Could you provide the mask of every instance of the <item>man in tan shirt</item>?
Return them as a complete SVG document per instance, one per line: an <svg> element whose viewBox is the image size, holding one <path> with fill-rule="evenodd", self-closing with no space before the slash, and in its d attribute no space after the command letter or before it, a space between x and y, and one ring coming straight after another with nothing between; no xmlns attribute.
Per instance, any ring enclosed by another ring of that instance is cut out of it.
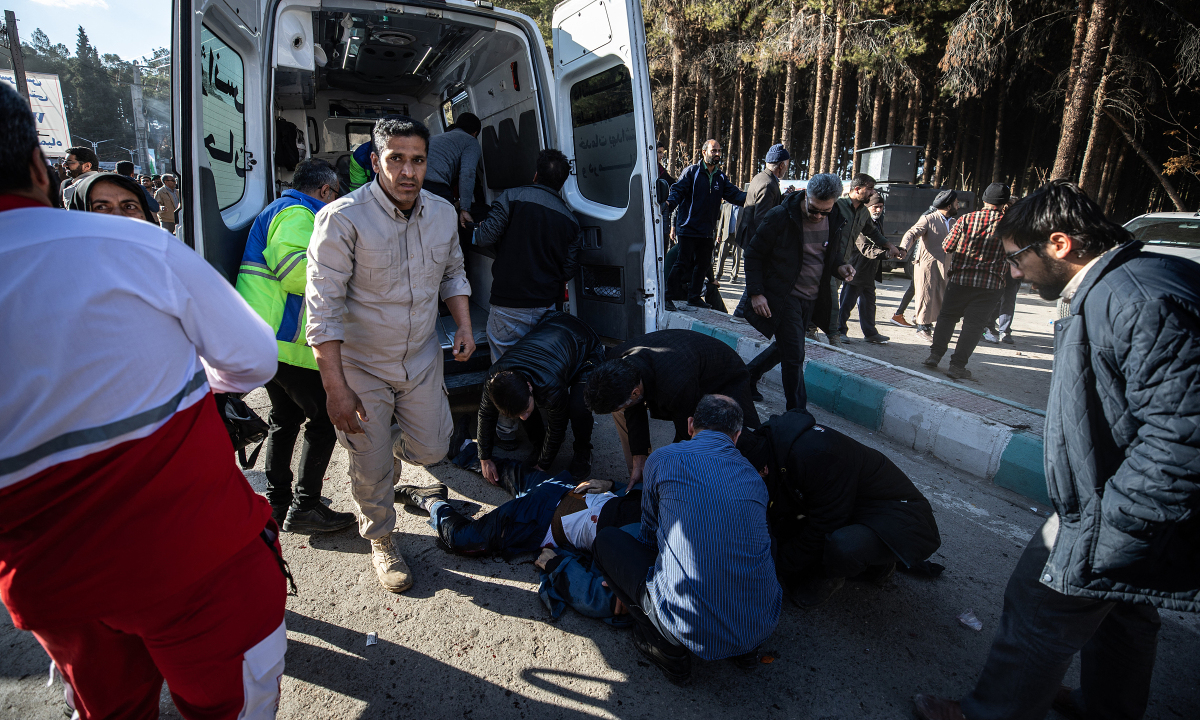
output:
<svg viewBox="0 0 1200 720"><path fill-rule="evenodd" d="M372 542L372 565L385 589L399 593L412 586L412 575L394 542L394 456L416 465L436 464L446 456L453 425L444 383L442 353L435 335L439 294L459 326L454 341L454 359L465 362L475 350L469 314L469 286L457 234L457 214L451 204L421 189L425 175L429 133L421 123L403 116L391 116L375 123L371 160L376 175L374 181L327 205L317 215L309 248L306 338L313 348L327 395L328 413L349 456L349 472L358 509L360 534ZM398 437L393 437L393 415L399 427Z"/></svg>

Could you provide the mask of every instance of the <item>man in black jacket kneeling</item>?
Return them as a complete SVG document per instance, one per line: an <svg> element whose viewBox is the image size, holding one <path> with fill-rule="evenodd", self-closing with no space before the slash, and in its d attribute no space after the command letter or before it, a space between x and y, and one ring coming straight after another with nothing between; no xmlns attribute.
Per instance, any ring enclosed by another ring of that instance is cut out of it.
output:
<svg viewBox="0 0 1200 720"><path fill-rule="evenodd" d="M925 568L927 559L940 545L940 535L930 504L901 469L882 453L831 428L817 424L811 413L794 410L773 417L752 435L744 434L738 444L739 450L764 475L771 503L767 516L776 542L776 571L782 583L791 590L795 602L806 609L821 604L843 586L846 577L882 582L891 576L898 562L911 569Z"/></svg>
<svg viewBox="0 0 1200 720"><path fill-rule="evenodd" d="M1141 719L1147 707L1160 623L1158 608L1192 613L1200 611L1200 388L1200 267L1191 261L1147 252L1074 184L1055 180L1014 205L996 226L1013 278L1034 283L1043 299L1060 299L1068 313L1055 322L1054 362L1045 428L1045 470L1049 497L1056 511L1029 542L1006 586L1003 612L981 676L961 702L919 694L914 699L916 717L934 720L1042 720L1051 707L1070 717ZM1076 653L1080 655L1081 688L1073 690L1060 684Z"/></svg>
<svg viewBox="0 0 1200 720"><path fill-rule="evenodd" d="M598 335L583 321L567 313L552 310L528 333L491 366L483 391L478 414L478 452L484 477L494 485L499 477L492 455L499 415L524 421L530 440L541 447L534 470L549 470L565 438L568 419L574 436L574 455L568 468L573 478L583 479L590 471L593 418L584 401L584 389L591 371L604 361L604 347ZM546 411L548 426L543 423L539 409Z"/></svg>

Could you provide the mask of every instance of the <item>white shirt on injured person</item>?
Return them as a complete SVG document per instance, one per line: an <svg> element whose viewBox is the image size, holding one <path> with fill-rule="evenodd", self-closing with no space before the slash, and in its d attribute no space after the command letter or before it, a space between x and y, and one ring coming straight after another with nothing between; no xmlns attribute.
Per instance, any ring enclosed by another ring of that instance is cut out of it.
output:
<svg viewBox="0 0 1200 720"><path fill-rule="evenodd" d="M603 493L589 493L582 496L588 508L571 514L562 516L561 520L564 532L569 542L576 548L580 550L590 551L596 536L599 517L604 504L617 497L611 492ZM548 528L541 546L553 548L558 547L553 537L552 528Z"/></svg>

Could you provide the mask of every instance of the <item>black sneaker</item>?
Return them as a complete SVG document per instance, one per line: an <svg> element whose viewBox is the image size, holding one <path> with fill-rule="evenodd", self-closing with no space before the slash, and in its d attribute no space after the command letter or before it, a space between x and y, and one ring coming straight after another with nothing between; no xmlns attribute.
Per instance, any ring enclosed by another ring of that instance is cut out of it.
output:
<svg viewBox="0 0 1200 720"><path fill-rule="evenodd" d="M648 660L660 669L668 681L677 686L688 686L691 682L691 666L690 655L681 648L664 648L659 645L666 645L663 641L655 642L647 637L640 625L635 625L633 629L633 642L637 650Z"/></svg>
<svg viewBox="0 0 1200 720"><path fill-rule="evenodd" d="M702 300L695 300L689 299L687 303L689 307L700 309L711 309L711 306Z"/></svg>
<svg viewBox="0 0 1200 720"><path fill-rule="evenodd" d="M801 582L793 593L793 600L799 606L806 609L814 608L824 603L836 592L842 588L845 582L844 578L831 578L817 577Z"/></svg>
<svg viewBox="0 0 1200 720"><path fill-rule="evenodd" d="M336 512L319 503L311 509L302 511L292 507L288 510L286 519L282 527L284 531L293 533L304 534L332 532L341 530L355 524L357 520L353 513L342 513Z"/></svg>
<svg viewBox="0 0 1200 720"><path fill-rule="evenodd" d="M279 505L281 506L272 505L272 510L271 512L272 518L280 529L282 529L289 511L289 505Z"/></svg>
<svg viewBox="0 0 1200 720"><path fill-rule="evenodd" d="M1001 340L1004 344L1015 345L1015 342L1010 334L1005 334Z"/></svg>
<svg viewBox="0 0 1200 720"><path fill-rule="evenodd" d="M970 379L972 376L972 372L964 366L959 366L951 363L945 373L949 377L956 380L963 379Z"/></svg>
<svg viewBox="0 0 1200 720"><path fill-rule="evenodd" d="M568 466L568 471L574 480L579 481L586 479L591 472L591 451L584 453L576 453L573 457Z"/></svg>
<svg viewBox="0 0 1200 720"><path fill-rule="evenodd" d="M887 344L891 338L880 333L877 333L864 339L869 343L878 344Z"/></svg>
<svg viewBox="0 0 1200 720"><path fill-rule="evenodd" d="M940 356L937 356L931 353L921 364L927 367L937 367L940 362L941 358Z"/></svg>
<svg viewBox="0 0 1200 720"><path fill-rule="evenodd" d="M423 501L432 500L448 501L448 490L444 484L439 483L429 487L421 487L410 485L397 485L394 489L396 502L406 507L421 508Z"/></svg>
<svg viewBox="0 0 1200 720"><path fill-rule="evenodd" d="M668 298L664 300L664 309L667 311L677 311L677 307L672 300Z"/></svg>

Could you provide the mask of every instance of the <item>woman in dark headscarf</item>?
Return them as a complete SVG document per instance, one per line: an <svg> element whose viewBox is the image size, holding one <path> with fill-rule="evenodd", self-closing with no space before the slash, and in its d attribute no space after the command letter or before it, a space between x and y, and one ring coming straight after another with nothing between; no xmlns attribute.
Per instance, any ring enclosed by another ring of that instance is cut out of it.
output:
<svg viewBox="0 0 1200 720"><path fill-rule="evenodd" d="M133 218L157 225L141 186L131 178L113 173L101 173L81 180L73 195L68 209L87 211Z"/></svg>
<svg viewBox="0 0 1200 720"><path fill-rule="evenodd" d="M916 243L920 242L914 262L913 275L916 304L915 327L919 336L927 342L932 342L932 331L938 315L947 282L946 275L946 254L942 246L953 225L951 220L957 208L957 193L953 190L942 190L935 198L931 207L905 234L900 244L906 252Z"/></svg>

